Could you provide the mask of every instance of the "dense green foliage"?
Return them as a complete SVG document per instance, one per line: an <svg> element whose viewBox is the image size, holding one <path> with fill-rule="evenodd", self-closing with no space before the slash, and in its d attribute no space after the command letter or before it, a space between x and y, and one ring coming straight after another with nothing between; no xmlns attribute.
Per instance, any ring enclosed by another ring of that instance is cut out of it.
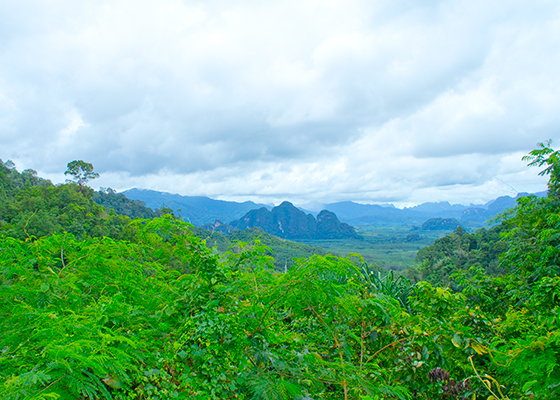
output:
<svg viewBox="0 0 560 400"><path fill-rule="evenodd" d="M448 286L454 289L458 288L458 280L463 279L455 274L460 272L466 273L472 268L481 268L487 273L494 275L504 274L505 269L500 263L500 256L506 248L506 243L500 240L500 233L506 229L505 225L499 225L487 230L482 228L471 234L466 233L464 229L460 227L450 234L436 240L434 244L425 247L418 251L416 258L418 266L406 272L409 279L427 281L437 286Z"/></svg>
<svg viewBox="0 0 560 400"><path fill-rule="evenodd" d="M160 209L155 211L148 207L140 200L130 200L123 193L118 193L110 188L102 189L94 193L92 198L96 203L102 205L108 213L112 209L115 213L133 218L140 218L149 219L164 215Z"/></svg>
<svg viewBox="0 0 560 400"><path fill-rule="evenodd" d="M92 201L94 191L87 187L81 187L77 184L53 185L50 181L38 178L34 170L27 170L20 173L16 170L14 165L9 161L5 163L0 162L0 233L16 238L22 239L47 236L56 233L68 232L79 238L84 238L88 236L98 237L107 236L115 238L127 238L126 227L129 219L115 214L110 215L105 212L104 208Z"/></svg>
<svg viewBox="0 0 560 400"><path fill-rule="evenodd" d="M222 255L193 234L189 225L168 215L151 219L127 220L118 237L91 234L85 229L76 234L64 230L42 235L12 235L17 230L4 230L0 242L0 395L4 399L357 399L556 399L560 397L560 253L560 198L552 181L548 198L526 197L504 217L501 230L482 230L471 235L459 230L421 254L426 265L443 255L455 269L455 290L423 281L413 284L407 278L373 273L359 257L345 258L318 255L300 260L286 273L274 273L267 247L258 241ZM504 247L499 266L505 273L494 275L487 272L496 253ZM557 171L557 152L541 153L553 176ZM64 185L72 202L89 196L70 185ZM434 266L426 278L442 276ZM107 214L93 215L92 220L107 218Z"/></svg>
<svg viewBox="0 0 560 400"><path fill-rule="evenodd" d="M193 226L191 229L194 235L205 241L207 247L215 247L221 255L230 250L235 251L239 251L240 247L257 240L267 248L266 254L273 258L272 262L276 271L282 271L295 265L295 259L309 257L313 255L326 255L327 251L321 248L279 238L265 232L260 228L248 228L244 230L234 230L229 235L224 235L218 232L210 231Z"/></svg>
<svg viewBox="0 0 560 400"><path fill-rule="evenodd" d="M278 238L265 232L259 228L250 228L243 231L239 230L235 230L226 237L233 243L243 242L250 243L257 239L269 249L273 249L272 253L268 252L266 253L274 258L275 269L282 272L286 268L291 268L295 263L295 259L308 257L312 255L325 255L328 253L320 247L313 246Z"/></svg>
<svg viewBox="0 0 560 400"><path fill-rule="evenodd" d="M442 330L438 340L429 339L424 316L410 314L393 295L399 285L382 285L348 260L320 256L300 261L288 274L274 275L270 273L270 260L258 246L221 259L189 233L187 225L171 218L159 218L149 221L136 220L132 225L136 243L95 238L78 241L70 234L60 234L32 241L5 238L0 244L3 294L1 306L2 354L0 369L4 382L1 393L3 398L190 398L287 398L308 394L329 398L368 396L406 398L415 393L438 393L442 387L429 383L427 358L444 361L446 351L459 353L450 340L453 333ZM436 299L453 320L455 295L426 286L418 294ZM449 364L448 368L460 379L468 375L468 367ZM420 301L416 296L410 301L413 306ZM464 357L474 353L472 349L466 349Z"/></svg>

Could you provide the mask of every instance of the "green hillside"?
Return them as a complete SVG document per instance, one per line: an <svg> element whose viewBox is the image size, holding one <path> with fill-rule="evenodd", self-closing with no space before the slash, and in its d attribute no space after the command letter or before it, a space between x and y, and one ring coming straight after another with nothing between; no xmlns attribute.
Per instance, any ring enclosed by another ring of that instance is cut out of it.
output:
<svg viewBox="0 0 560 400"><path fill-rule="evenodd" d="M416 256L417 266L406 272L411 279L427 281L437 286L449 286L455 289L459 287L464 274L471 274L479 268L494 276L501 275L508 271L500 262L500 257L507 248L506 242L501 240L501 234L507 232L507 227L504 223L487 230L482 228L468 235L460 226L452 233L435 241L435 243L419 250Z"/></svg>
<svg viewBox="0 0 560 400"><path fill-rule="evenodd" d="M560 398L560 154L544 144L530 154L528 161L545 168L550 177L548 197L524 197L504 216L501 231L481 231L469 235L459 229L419 254L428 281L415 282L389 274L373 273L359 257L313 256L297 260L287 273L275 273L273 262L262 242L220 253L192 233L190 225L170 215L148 219L133 219L108 212L92 201L92 191L80 183L54 186L29 172L19 174L8 162L0 166L2 208L0 236L0 398L8 400L87 399L274 399L376 400L441 399L556 399ZM451 290L444 279L456 284Z"/></svg>
<svg viewBox="0 0 560 400"><path fill-rule="evenodd" d="M37 177L37 173L32 170L27 170L20 173L16 170L15 165L9 161L5 163L0 162L0 234L23 240L36 238L64 232L71 233L78 239L107 236L118 239L124 239L128 237L127 227L128 223L127 218L119 215L107 213L104 208L93 201L94 191L87 187L83 188L75 183L60 185L53 185L50 181Z"/></svg>
<svg viewBox="0 0 560 400"><path fill-rule="evenodd" d="M93 193L93 201L103 206L107 212L114 211L115 213L133 218L144 218L148 219L164 215L163 214L162 209L156 209L155 211L147 206L143 201L130 199L122 193L116 193L113 189L109 188L103 190L103 189Z"/></svg>
<svg viewBox="0 0 560 400"><path fill-rule="evenodd" d="M21 239L41 237L63 232L71 233L78 238L107 236L116 239L130 239L132 234L129 224L131 219L142 218L150 219L163 215L164 210L153 210L145 206L141 201L128 199L125 195L109 189L96 192L87 187L81 189L78 184L53 185L50 181L39 178L34 171L24 171L20 174L12 163L6 166L3 162L0 166L0 197L2 201L0 208L0 232L12 237ZM239 241L251 243L254 239L259 238L260 242L269 248L268 253L273 257L276 268L283 271L285 267L291 267L294 263L293 258L309 257L315 254L325 255L326 251L320 248L280 239L257 229L236 232L227 236L192 226L190 228L196 236L205 240L208 247L216 247L222 255Z"/></svg>
<svg viewBox="0 0 560 400"><path fill-rule="evenodd" d="M287 268L291 268L295 263L295 259L309 257L313 255L326 255L328 252L320 247L308 245L279 238L265 232L260 228L250 228L243 230L236 230L227 235L211 231L196 227L190 227L194 235L203 240L208 247L216 247L221 255L229 250L238 251L243 245L257 241L261 244L266 247L265 253L273 258L273 262L275 270L281 272Z"/></svg>

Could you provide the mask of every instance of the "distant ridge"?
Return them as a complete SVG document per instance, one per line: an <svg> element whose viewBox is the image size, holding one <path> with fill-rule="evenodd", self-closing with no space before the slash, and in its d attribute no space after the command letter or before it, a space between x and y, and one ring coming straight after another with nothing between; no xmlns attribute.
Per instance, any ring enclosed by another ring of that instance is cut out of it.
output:
<svg viewBox="0 0 560 400"><path fill-rule="evenodd" d="M163 192L133 188L122 193L131 199L143 201L149 207L155 209L160 209L164 206L174 210L177 215L196 226L202 226L206 224L213 223L217 220L224 221L230 221L238 219L251 210L267 206L249 201L241 203L228 201L216 200L207 197L199 196L185 196Z"/></svg>
<svg viewBox="0 0 560 400"><path fill-rule="evenodd" d="M401 209L392 207L369 204L365 205L347 201L322 205L324 209L334 212L340 220L354 226L365 225L394 225L398 224L419 225L432 218L455 218L463 227L474 229L487 226L489 221L509 208L515 207L517 199L529 195L526 193L519 193L516 197L502 196L484 204L467 206L456 204L452 205L448 202L437 202L425 203L412 207ZM546 191L534 194L539 197L546 196Z"/></svg>
<svg viewBox="0 0 560 400"><path fill-rule="evenodd" d="M516 197L502 196L486 203L467 206L445 202L430 202L402 209L397 208L390 204L377 205L373 204L361 204L349 201L326 204L312 203L299 208L303 213L318 216L317 211L321 209L334 213L338 221L352 226L369 225L404 225L419 226L431 218L454 218L466 229L474 229L487 226L489 221L507 209L515 206L517 199L528 194L520 193ZM214 228L226 233L232 229L227 222L238 220L252 210L264 209L270 211L273 207L248 201L243 203L217 200L201 196L184 196L151 190L132 189L122 192L130 199L143 201L147 206L156 209L160 209L164 206L173 209L177 215L197 226L215 225L217 221L223 221L218 223L222 228ZM535 193L539 197L545 196L546 192ZM306 206L312 209L316 212L305 210ZM261 218L267 218L261 210Z"/></svg>

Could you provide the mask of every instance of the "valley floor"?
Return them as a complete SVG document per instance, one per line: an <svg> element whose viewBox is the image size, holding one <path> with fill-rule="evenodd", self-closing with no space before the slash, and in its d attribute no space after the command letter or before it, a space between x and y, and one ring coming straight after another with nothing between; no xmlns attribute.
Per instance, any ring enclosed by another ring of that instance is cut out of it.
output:
<svg viewBox="0 0 560 400"><path fill-rule="evenodd" d="M363 226L357 228L357 232L362 236L363 240L350 239L314 240L298 240L302 243L323 248L328 252L341 256L347 256L353 253L361 255L368 264L377 266L385 270L401 271L413 267L415 263L416 253L422 248L433 244L435 240L444 236L451 231L412 231L409 225L401 225L397 226Z"/></svg>

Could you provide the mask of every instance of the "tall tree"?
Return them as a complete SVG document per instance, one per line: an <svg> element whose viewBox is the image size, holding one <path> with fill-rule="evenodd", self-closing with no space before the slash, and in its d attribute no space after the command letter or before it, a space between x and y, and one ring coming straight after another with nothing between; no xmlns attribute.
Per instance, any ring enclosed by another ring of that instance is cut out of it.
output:
<svg viewBox="0 0 560 400"><path fill-rule="evenodd" d="M81 192L85 184L90 180L99 177L98 173L93 172L93 165L82 160L75 160L67 164L67 170L65 171L65 175L73 175L73 181L79 185Z"/></svg>

